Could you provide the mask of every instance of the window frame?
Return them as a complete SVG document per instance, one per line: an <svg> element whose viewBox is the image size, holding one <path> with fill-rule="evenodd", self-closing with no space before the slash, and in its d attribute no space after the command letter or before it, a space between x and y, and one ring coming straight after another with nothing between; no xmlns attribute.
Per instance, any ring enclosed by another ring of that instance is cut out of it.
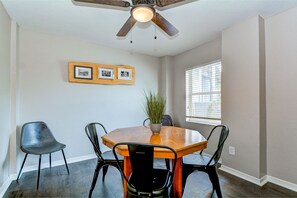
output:
<svg viewBox="0 0 297 198"><path fill-rule="evenodd" d="M222 106L220 110L221 115L220 118L211 118L192 116L187 116L187 103L188 99L187 90L187 84L188 84L186 76L187 75L187 71L192 70L197 68L206 66L211 65L216 63L220 63L221 65L221 86L222 84L222 63L221 59L218 59L216 60L202 64L185 68L184 73L185 81L185 109L185 121L191 123L203 124L210 125L216 125L221 124L222 116ZM215 94L215 92L208 92L198 93L194 93L191 91L188 92L191 93L192 93L191 96L196 95L203 95L210 94ZM220 91L215 91L218 93L216 94L221 94L221 105L222 103L222 85ZM193 86L189 86L190 91L192 87Z"/></svg>

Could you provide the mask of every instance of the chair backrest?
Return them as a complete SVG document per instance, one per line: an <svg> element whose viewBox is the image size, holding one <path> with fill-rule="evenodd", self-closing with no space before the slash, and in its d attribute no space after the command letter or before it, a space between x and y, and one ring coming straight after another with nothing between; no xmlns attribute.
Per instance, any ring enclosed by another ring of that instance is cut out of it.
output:
<svg viewBox="0 0 297 198"><path fill-rule="evenodd" d="M133 185L137 191L142 192L153 192L153 178L154 152L154 148L158 148L167 149L171 151L174 155L174 160L172 169L170 171L171 176L170 179L170 185L172 185L176 164L177 159L177 155L174 149L170 147L166 146L149 144L145 144L129 142L122 142L114 145L113 150L114 155L119 165L118 158L116 154L116 148L119 146L128 146L129 153L132 171L133 177ZM124 174L122 168L121 169L122 174L127 183L131 183Z"/></svg>
<svg viewBox="0 0 297 198"><path fill-rule="evenodd" d="M174 124L171 116L167 114L164 114L162 118L162 126L174 126Z"/></svg>
<svg viewBox="0 0 297 198"><path fill-rule="evenodd" d="M103 156L102 158L102 153L100 147L98 136L99 133L100 137L105 134L107 134L107 132L104 126L100 123L89 123L85 128L86 135L87 135L93 146L95 153L100 160L104 160Z"/></svg>
<svg viewBox="0 0 297 198"><path fill-rule="evenodd" d="M52 143L52 142L56 142L56 140L52 133L45 123L41 121L36 121L38 122L33 122L25 123L22 128L21 133L21 148L24 148L36 145L40 146Z"/></svg>
<svg viewBox="0 0 297 198"><path fill-rule="evenodd" d="M222 151L224 144L228 136L229 132L229 128L227 126L223 125L218 125L214 127L213 128L210 133L207 139L208 140L210 139L212 135L215 130L221 128L220 133L220 135L216 151L215 151L207 165L211 165L209 164L213 161L212 160L216 163L215 164L219 161ZM199 153L202 154L203 150Z"/></svg>
<svg viewBox="0 0 297 198"><path fill-rule="evenodd" d="M174 126L173 120L172 119L170 115L166 114L165 113L162 117L162 126ZM151 120L148 118L146 118L143 122L143 126L147 126L149 121Z"/></svg>

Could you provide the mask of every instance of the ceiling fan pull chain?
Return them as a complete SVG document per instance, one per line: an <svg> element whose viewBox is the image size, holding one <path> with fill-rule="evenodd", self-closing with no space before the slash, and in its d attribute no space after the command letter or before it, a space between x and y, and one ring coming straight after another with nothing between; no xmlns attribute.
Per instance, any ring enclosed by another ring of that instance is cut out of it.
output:
<svg viewBox="0 0 297 198"><path fill-rule="evenodd" d="M133 30L131 30L130 39L130 44L134 43L133 42L133 39L132 34Z"/></svg>
<svg viewBox="0 0 297 198"><path fill-rule="evenodd" d="M156 26L157 22L156 24L157 20L156 13L155 14L155 18L154 16L155 20L155 24L154 22L155 30L155 34L154 39L156 40L157 39L156 30Z"/></svg>

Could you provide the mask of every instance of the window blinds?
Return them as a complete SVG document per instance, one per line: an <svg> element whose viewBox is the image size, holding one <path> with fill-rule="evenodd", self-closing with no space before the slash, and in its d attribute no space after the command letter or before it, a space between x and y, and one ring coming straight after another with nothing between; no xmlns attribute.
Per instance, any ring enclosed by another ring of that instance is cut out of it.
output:
<svg viewBox="0 0 297 198"><path fill-rule="evenodd" d="M216 120L221 120L221 62L217 62L210 64L204 66L196 67L192 69L186 70L185 76L186 80L186 117L189 118L207 119Z"/></svg>

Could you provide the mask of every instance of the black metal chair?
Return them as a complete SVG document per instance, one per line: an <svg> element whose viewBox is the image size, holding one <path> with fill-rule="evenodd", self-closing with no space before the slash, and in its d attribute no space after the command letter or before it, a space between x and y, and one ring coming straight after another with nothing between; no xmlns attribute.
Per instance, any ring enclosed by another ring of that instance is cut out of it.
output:
<svg viewBox="0 0 297 198"><path fill-rule="evenodd" d="M94 174L93 179L90 190L89 191L89 197L91 197L97 181L98 175L102 167L103 171L103 175L102 180L104 183L106 173L107 173L109 165L113 166L119 170L117 162L111 150L108 150L104 152L101 151L98 136L99 133L100 137L105 134L107 134L107 132L104 126L100 123L90 123L85 127L85 131L87 135L93 146L96 155L98 159ZM123 165L123 157L119 155L120 163L121 168Z"/></svg>
<svg viewBox="0 0 297 198"><path fill-rule="evenodd" d="M132 170L131 174L127 178L124 174L122 167L121 172L123 176L127 183L127 193L128 197L170 197L171 189L173 181L176 164L177 159L177 155L174 149L170 148L172 147L157 145L126 142L118 143L113 147L113 152L117 160L116 148L119 146L128 146L129 154ZM173 166L171 170L165 169L160 169L154 168L154 148L159 148L166 149L172 152L174 156L173 162Z"/></svg>
<svg viewBox="0 0 297 198"><path fill-rule="evenodd" d="M174 126L173 120L172 119L170 115L166 114L164 114L162 118L162 126ZM167 169L170 169L170 161L169 159L165 159L165 162ZM143 122L143 126L147 126L149 121L150 121L149 118L146 118Z"/></svg>
<svg viewBox="0 0 297 198"><path fill-rule="evenodd" d="M183 188L184 188L188 175L192 173L192 172L196 170L203 171L207 173L212 183L213 189L213 194L215 190L216 192L218 197L222 197L221 189L220 188L219 179L217 173L216 166L220 158L223 147L229 133L229 130L227 126L221 125L216 125L211 131L211 132L208 137L207 140L209 140L211 136L216 129L221 129L220 132L219 140L217 148L213 155L210 157L203 155L203 151L204 150L200 151L200 155L194 154L187 155L183 157Z"/></svg>
<svg viewBox="0 0 297 198"><path fill-rule="evenodd" d="M167 114L164 114L162 118L162 126L174 126L173 120L171 116Z"/></svg>
<svg viewBox="0 0 297 198"><path fill-rule="evenodd" d="M20 147L23 152L26 153L17 178L17 183L19 179L19 178L27 157L29 153L30 154L39 155L38 177L37 180L37 191L39 187L40 170L41 162L41 156L44 154L49 154L49 159L50 167L51 169L51 153L53 153L61 150L62 152L65 164L68 173L69 175L69 171L67 163L63 149L67 146L66 145L58 142L55 138L50 130L44 122L39 121L37 122L33 122L25 123L22 128L21 134L21 138Z"/></svg>

